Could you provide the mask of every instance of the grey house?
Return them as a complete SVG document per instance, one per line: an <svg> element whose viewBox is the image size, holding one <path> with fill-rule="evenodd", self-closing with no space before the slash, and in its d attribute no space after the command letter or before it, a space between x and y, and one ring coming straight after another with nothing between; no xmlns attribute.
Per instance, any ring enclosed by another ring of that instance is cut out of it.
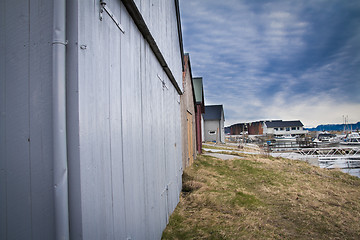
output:
<svg viewBox="0 0 360 240"><path fill-rule="evenodd" d="M204 122L204 133L205 137L204 141L211 141L220 142L224 143L225 141L224 120L225 121L223 106L224 105L208 105L210 106L205 106L205 113L203 114Z"/></svg>
<svg viewBox="0 0 360 240"><path fill-rule="evenodd" d="M182 70L183 52L178 1L151 0L88 0L84 1L64 0L2 0L0 11L0 202L0 239L160 239L169 218L179 200L182 175L180 97L182 90Z"/></svg>

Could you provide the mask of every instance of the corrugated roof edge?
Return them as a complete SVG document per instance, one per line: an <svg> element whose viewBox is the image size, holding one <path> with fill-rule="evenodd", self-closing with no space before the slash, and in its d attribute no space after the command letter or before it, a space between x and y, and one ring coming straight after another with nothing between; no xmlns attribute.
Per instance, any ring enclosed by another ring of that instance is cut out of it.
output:
<svg viewBox="0 0 360 240"><path fill-rule="evenodd" d="M184 55L183 44L182 35L181 20L180 13L179 0L175 0L176 12L177 17L178 33L179 39L180 51L182 62L182 69L184 72Z"/></svg>

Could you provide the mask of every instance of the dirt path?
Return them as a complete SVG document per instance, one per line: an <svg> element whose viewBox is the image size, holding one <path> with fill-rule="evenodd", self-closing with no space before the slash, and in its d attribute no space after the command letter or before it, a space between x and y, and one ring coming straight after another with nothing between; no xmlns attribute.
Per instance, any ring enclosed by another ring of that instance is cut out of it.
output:
<svg viewBox="0 0 360 240"><path fill-rule="evenodd" d="M204 153L203 155L211 156L214 157L224 160L240 159L243 157L241 157L232 155L217 153Z"/></svg>

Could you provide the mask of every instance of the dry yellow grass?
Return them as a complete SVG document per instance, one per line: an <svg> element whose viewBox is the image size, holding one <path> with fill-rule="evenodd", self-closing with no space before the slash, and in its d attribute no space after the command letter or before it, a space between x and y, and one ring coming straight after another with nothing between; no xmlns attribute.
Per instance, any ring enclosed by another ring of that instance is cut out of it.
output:
<svg viewBox="0 0 360 240"><path fill-rule="evenodd" d="M244 159L222 161L211 157L199 156L192 167L185 170L183 178L183 190L180 202L170 219L169 224L163 234L163 239L360 239L360 179L343 173L337 170L331 171L318 168L299 161L263 156L248 156Z"/></svg>

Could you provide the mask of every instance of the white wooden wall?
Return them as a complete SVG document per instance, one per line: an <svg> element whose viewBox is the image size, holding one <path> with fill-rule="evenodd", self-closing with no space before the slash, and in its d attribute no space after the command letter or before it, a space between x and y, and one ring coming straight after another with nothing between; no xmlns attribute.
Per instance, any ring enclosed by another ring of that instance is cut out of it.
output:
<svg viewBox="0 0 360 240"><path fill-rule="evenodd" d="M179 41L178 28L176 18L176 14L175 1L171 0L134 0L143 17L149 29L157 43L165 59L173 73L174 76L180 76L182 73L182 69L178 67L182 65L181 53L179 46ZM182 90L182 79L175 77L178 85Z"/></svg>
<svg viewBox="0 0 360 240"><path fill-rule="evenodd" d="M120 0L107 0L107 5L124 27L125 33L120 32L108 15L103 14L103 21L99 20L100 5L98 0L84 1L69 1L67 3L67 128L68 140L70 234L72 239L159 239L171 213L177 205L181 188L181 158L180 97ZM52 23L53 11L52 1L28 0L0 1L0 152L0 239L55 239L52 151L52 92ZM159 0L148 2L158 7L146 8L146 1L137 3L177 82L181 85L182 70L174 2Z"/></svg>
<svg viewBox="0 0 360 240"><path fill-rule="evenodd" d="M0 5L0 239L54 239L54 211L52 163L52 104L51 100L52 88L51 82L52 72L52 20L53 12L52 1L28 0L1 0Z"/></svg>
<svg viewBox="0 0 360 240"><path fill-rule="evenodd" d="M123 26L125 33L121 32L108 15L104 14L101 22L99 18L99 2L95 0L92 4L80 2L78 8L78 39L74 39L69 42L77 53L78 63L68 80L75 95L69 106L76 106L68 117L78 119L73 126L79 134L78 143L70 147L70 163L80 167L70 168L71 180L78 181L75 188L70 190L70 194L80 193L70 203L72 208L80 208L81 212L75 215L70 212L70 218L74 219L72 237L81 236L85 239L129 238L134 239L159 239L171 213L177 205L181 188L181 158L180 97L160 65L152 51L122 4L119 0L107 1L107 6ZM177 81L181 81L181 60L178 39L165 43L165 38L156 39L157 43L163 42L162 54L170 59L178 58L177 66L172 59L172 71ZM162 32L172 22L176 23L176 14L169 18L157 21L152 25ZM169 27L168 31L178 31ZM167 12L157 17L166 16ZM86 45L86 50L80 47ZM171 6L175 9L173 2Z"/></svg>

